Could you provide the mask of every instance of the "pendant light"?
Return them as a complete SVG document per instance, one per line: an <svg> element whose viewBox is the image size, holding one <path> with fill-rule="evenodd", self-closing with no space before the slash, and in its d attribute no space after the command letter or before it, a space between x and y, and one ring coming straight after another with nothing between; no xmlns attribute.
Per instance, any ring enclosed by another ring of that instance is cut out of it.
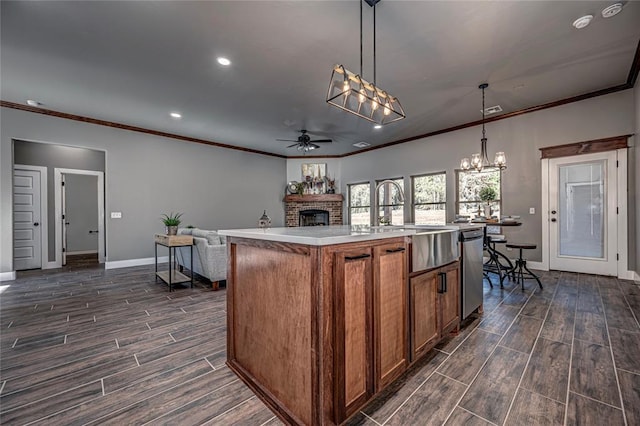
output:
<svg viewBox="0 0 640 426"><path fill-rule="evenodd" d="M473 169L479 172L483 171L500 170L506 169L506 157L504 151L496 152L493 163L489 163L487 152L487 142L485 126L485 90L489 85L486 83L482 83L479 87L482 91L482 128L481 149L480 153L474 153L470 160L466 157L461 160L460 167L463 170L468 170Z"/></svg>
<svg viewBox="0 0 640 426"><path fill-rule="evenodd" d="M376 86L376 18L375 5L379 0L366 0L369 5L373 7L373 83L362 78L362 0L360 0L360 74L356 74L348 70L342 65L336 65L333 69L326 100L327 103L372 122L382 125L400 120L406 117L398 99Z"/></svg>

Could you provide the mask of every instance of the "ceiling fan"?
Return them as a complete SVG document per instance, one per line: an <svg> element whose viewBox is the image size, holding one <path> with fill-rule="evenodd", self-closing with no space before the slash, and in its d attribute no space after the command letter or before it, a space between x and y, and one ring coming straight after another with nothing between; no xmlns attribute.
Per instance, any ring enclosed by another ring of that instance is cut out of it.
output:
<svg viewBox="0 0 640 426"><path fill-rule="evenodd" d="M302 151L305 153L312 150L320 148L320 146L316 143L331 143L333 139L323 139L311 140L310 136L307 134L307 130L304 129L300 130L301 134L296 140L280 139L275 140L280 141L296 142L296 143L289 145L288 148L295 147L300 151Z"/></svg>

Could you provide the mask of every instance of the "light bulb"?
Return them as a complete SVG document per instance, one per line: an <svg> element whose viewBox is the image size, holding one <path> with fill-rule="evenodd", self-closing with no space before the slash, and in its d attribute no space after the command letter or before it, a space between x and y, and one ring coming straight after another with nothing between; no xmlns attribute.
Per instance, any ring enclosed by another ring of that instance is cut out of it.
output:
<svg viewBox="0 0 640 426"><path fill-rule="evenodd" d="M345 80L343 86L343 91L345 94L346 96L350 91L350 85L348 80Z"/></svg>
<svg viewBox="0 0 640 426"><path fill-rule="evenodd" d="M385 116L388 116L391 112L391 106L388 100L386 103L383 111Z"/></svg>
<svg viewBox="0 0 640 426"><path fill-rule="evenodd" d="M476 154L472 154L471 161L471 165L476 168L477 168L479 164L481 164L480 154L478 153L474 153Z"/></svg>
<svg viewBox="0 0 640 426"><path fill-rule="evenodd" d="M506 157L504 153L505 152L496 152L494 162L495 165L501 167L505 165L506 163Z"/></svg>
<svg viewBox="0 0 640 426"><path fill-rule="evenodd" d="M358 101L361 103L365 102L366 98L366 93L364 89L365 88L361 89L359 93L360 93L358 97Z"/></svg>
<svg viewBox="0 0 640 426"><path fill-rule="evenodd" d="M469 160L470 159L465 157L461 160L460 167L463 170L467 170L469 169L471 165Z"/></svg>
<svg viewBox="0 0 640 426"><path fill-rule="evenodd" d="M378 104L375 100L371 102L371 108L374 112L378 107Z"/></svg>

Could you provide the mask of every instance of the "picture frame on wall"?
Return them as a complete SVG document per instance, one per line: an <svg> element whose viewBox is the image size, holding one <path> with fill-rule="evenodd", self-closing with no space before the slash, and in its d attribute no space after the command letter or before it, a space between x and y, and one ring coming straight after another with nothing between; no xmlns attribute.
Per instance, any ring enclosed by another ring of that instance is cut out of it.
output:
<svg viewBox="0 0 640 426"><path fill-rule="evenodd" d="M305 184L305 193L310 194L324 194L326 191L326 163L303 163L301 167L302 175L302 180Z"/></svg>

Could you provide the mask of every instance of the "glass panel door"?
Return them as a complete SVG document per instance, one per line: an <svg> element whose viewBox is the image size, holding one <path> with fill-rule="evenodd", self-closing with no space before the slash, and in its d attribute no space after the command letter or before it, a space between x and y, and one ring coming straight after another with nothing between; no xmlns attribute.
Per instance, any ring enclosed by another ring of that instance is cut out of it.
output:
<svg viewBox="0 0 640 426"><path fill-rule="evenodd" d="M559 186L558 225L560 233L559 237L559 256L598 258L601 259L605 257L605 243L604 239L605 229L606 196L604 184L604 159L590 163L563 165L559 167Z"/></svg>

